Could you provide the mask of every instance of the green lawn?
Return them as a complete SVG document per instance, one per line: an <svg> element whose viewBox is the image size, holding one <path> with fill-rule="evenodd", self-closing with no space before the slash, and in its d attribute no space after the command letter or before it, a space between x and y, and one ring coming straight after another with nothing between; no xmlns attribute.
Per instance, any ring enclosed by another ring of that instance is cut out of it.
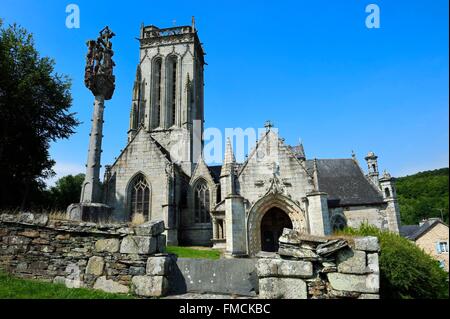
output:
<svg viewBox="0 0 450 319"><path fill-rule="evenodd" d="M55 284L34 280L28 280L17 278L5 273L0 272L0 299L131 299L132 296L121 294L112 294L84 288L70 289L60 284Z"/></svg>
<svg viewBox="0 0 450 319"><path fill-rule="evenodd" d="M221 251L216 249L212 249L191 247L169 246L166 247L166 252L174 254L181 258L185 258L206 259L220 259L221 253Z"/></svg>

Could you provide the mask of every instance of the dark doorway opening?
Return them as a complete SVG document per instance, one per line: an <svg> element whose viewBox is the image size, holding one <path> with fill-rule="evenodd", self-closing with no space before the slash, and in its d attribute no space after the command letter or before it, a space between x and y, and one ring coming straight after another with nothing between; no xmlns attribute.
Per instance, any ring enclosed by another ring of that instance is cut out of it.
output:
<svg viewBox="0 0 450 319"><path fill-rule="evenodd" d="M284 228L293 229L291 220L287 214L282 210L276 207L273 207L266 212L261 222L261 246L262 251L273 252L278 251L279 245L278 239L282 234Z"/></svg>

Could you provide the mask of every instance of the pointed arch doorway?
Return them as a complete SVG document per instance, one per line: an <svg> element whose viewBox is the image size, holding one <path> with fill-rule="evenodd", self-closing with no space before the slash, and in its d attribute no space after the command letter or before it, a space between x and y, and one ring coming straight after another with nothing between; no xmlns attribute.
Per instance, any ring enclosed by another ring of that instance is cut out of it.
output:
<svg viewBox="0 0 450 319"><path fill-rule="evenodd" d="M293 225L291 220L289 216L286 212L281 209L277 207L272 207L265 213L261 221L261 250L269 252L277 252L279 247L278 239L282 234L284 228L293 229Z"/></svg>

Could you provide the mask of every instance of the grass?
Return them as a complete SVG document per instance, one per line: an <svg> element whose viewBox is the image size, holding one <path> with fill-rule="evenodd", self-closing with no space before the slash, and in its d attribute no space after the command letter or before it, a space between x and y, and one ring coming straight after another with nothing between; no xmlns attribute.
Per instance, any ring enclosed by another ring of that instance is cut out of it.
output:
<svg viewBox="0 0 450 319"><path fill-rule="evenodd" d="M207 259L214 259L212 260L220 259L221 251L216 249L210 249L201 247L190 247L170 246L166 246L166 252L174 254L181 258Z"/></svg>
<svg viewBox="0 0 450 319"><path fill-rule="evenodd" d="M91 289L83 288L70 289L61 284L54 284L35 280L21 279L5 273L0 272L0 299L131 299L133 296L122 294L113 294Z"/></svg>

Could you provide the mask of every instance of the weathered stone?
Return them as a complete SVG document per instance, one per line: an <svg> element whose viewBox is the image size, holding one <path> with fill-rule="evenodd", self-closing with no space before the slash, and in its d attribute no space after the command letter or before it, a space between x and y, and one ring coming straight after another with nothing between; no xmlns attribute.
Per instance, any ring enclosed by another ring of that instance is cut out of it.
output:
<svg viewBox="0 0 450 319"><path fill-rule="evenodd" d="M357 298L360 299L380 299L380 298L379 294L359 294L361 295Z"/></svg>
<svg viewBox="0 0 450 319"><path fill-rule="evenodd" d="M326 237L316 236L299 232L291 229L284 228L283 232L280 238L279 237L279 242L281 243L293 245L303 245L314 248L316 246L321 243L326 243L328 239Z"/></svg>
<svg viewBox="0 0 450 319"><path fill-rule="evenodd" d="M293 246L293 245L280 244L279 249L278 251L279 255L284 256L295 257L300 259L311 260L315 260L319 258L319 256L311 250Z"/></svg>
<svg viewBox="0 0 450 319"><path fill-rule="evenodd" d="M126 236L122 241L120 248L120 253L127 254L151 254L156 252L156 248L157 242L156 238L152 237L144 236Z"/></svg>
<svg viewBox="0 0 450 319"><path fill-rule="evenodd" d="M56 236L55 239L58 240L66 240L70 239L70 234L60 234Z"/></svg>
<svg viewBox="0 0 450 319"><path fill-rule="evenodd" d="M120 243L119 239L113 238L111 238L107 239L101 239L95 242L95 250L98 252L105 252L114 253L118 252L120 247Z"/></svg>
<svg viewBox="0 0 450 319"><path fill-rule="evenodd" d="M42 245L46 245L50 244L50 241L42 238L35 238L37 239L33 239L32 242L34 244Z"/></svg>
<svg viewBox="0 0 450 319"><path fill-rule="evenodd" d="M23 271L27 270L28 266L29 265L25 262L22 262L18 263L18 264L16 268L16 270L20 272Z"/></svg>
<svg viewBox="0 0 450 319"><path fill-rule="evenodd" d="M44 214L23 213L18 215L18 221L25 224L29 224L41 226L45 226L49 220L48 215Z"/></svg>
<svg viewBox="0 0 450 319"><path fill-rule="evenodd" d="M18 236L10 236L9 239L9 244L12 245L24 245L28 244L31 240L32 239L24 237Z"/></svg>
<svg viewBox="0 0 450 319"><path fill-rule="evenodd" d="M168 285L166 277L162 276L134 276L132 279L132 289L135 294L139 296L150 297L157 297L164 296L167 291Z"/></svg>
<svg viewBox="0 0 450 319"><path fill-rule="evenodd" d="M162 234L161 234L157 236L157 252L162 253L164 253L166 249L166 235Z"/></svg>
<svg viewBox="0 0 450 319"><path fill-rule="evenodd" d="M55 248L52 246L48 245L44 245L43 247L42 245L41 251L45 253L50 253L55 251Z"/></svg>
<svg viewBox="0 0 450 319"><path fill-rule="evenodd" d="M277 259L280 258L279 254L275 252L269 252L261 251L257 253L255 257L260 259L261 258Z"/></svg>
<svg viewBox="0 0 450 319"><path fill-rule="evenodd" d="M136 235L141 236L156 236L163 233L165 229L164 222L163 220L153 220L140 225L135 228L135 231Z"/></svg>
<svg viewBox="0 0 450 319"><path fill-rule="evenodd" d="M282 234L280 238L279 236L279 242L293 245L297 245L300 244L301 240L299 239L300 233L294 230L286 228L284 228Z"/></svg>
<svg viewBox="0 0 450 319"><path fill-rule="evenodd" d="M259 259L257 265L257 272L259 277L282 277L305 278L313 276L313 267L311 262L296 260L269 259Z"/></svg>
<svg viewBox="0 0 450 319"><path fill-rule="evenodd" d="M361 293L357 292L349 291L331 290L329 293L329 297L332 298L357 298L359 297Z"/></svg>
<svg viewBox="0 0 450 319"><path fill-rule="evenodd" d="M60 276L56 276L53 280L53 283L58 284L62 284L66 286L68 288L80 288L83 286L83 282L81 280L75 279L71 279Z"/></svg>
<svg viewBox="0 0 450 319"><path fill-rule="evenodd" d="M380 248L378 238L374 236L368 236L366 237L360 237L354 238L354 245L356 250L363 250L369 252L378 252Z"/></svg>
<svg viewBox="0 0 450 319"><path fill-rule="evenodd" d="M30 238L36 238L40 236L38 235L40 235L38 231L34 230L28 230L18 233L19 236L22 236Z"/></svg>
<svg viewBox="0 0 450 319"><path fill-rule="evenodd" d="M146 274L154 276L159 275L159 276L168 275L171 262L171 258L167 256L163 257L149 257L147 260L146 270Z"/></svg>
<svg viewBox="0 0 450 319"><path fill-rule="evenodd" d="M129 269L129 274L132 276L141 275L145 275L145 269L146 268L142 267L131 266ZM121 280L123 280L122 278Z"/></svg>
<svg viewBox="0 0 450 319"><path fill-rule="evenodd" d="M380 271L379 266L379 258L378 253L373 253L371 254L367 254L367 264L368 271L373 273L375 274L379 274Z"/></svg>
<svg viewBox="0 0 450 319"><path fill-rule="evenodd" d="M366 293L379 293L379 276L374 274L364 275L345 274L339 273L328 273L327 276L331 286L334 290L350 291Z"/></svg>
<svg viewBox="0 0 450 319"><path fill-rule="evenodd" d="M331 240L323 244L318 245L317 248L316 253L321 256L328 256L348 246L348 243L344 240L338 239L334 239L336 240Z"/></svg>
<svg viewBox="0 0 450 319"><path fill-rule="evenodd" d="M262 299L307 299L307 286L305 282L301 279L295 278L279 278L269 277L267 278L261 278L259 281L259 297Z"/></svg>
<svg viewBox="0 0 450 319"><path fill-rule="evenodd" d="M342 273L355 274L363 274L367 272L366 265L366 253L362 251L353 250L349 249L345 249L338 252L337 257L338 271Z"/></svg>
<svg viewBox="0 0 450 319"><path fill-rule="evenodd" d="M110 280L106 279L106 276L102 276L97 279L93 287L95 289L110 293L128 293L130 289L126 286L118 283L112 280Z"/></svg>
<svg viewBox="0 0 450 319"><path fill-rule="evenodd" d="M98 276L102 275L104 267L104 260L102 257L94 256L90 258L89 259L86 269L86 274L91 274L97 276Z"/></svg>

